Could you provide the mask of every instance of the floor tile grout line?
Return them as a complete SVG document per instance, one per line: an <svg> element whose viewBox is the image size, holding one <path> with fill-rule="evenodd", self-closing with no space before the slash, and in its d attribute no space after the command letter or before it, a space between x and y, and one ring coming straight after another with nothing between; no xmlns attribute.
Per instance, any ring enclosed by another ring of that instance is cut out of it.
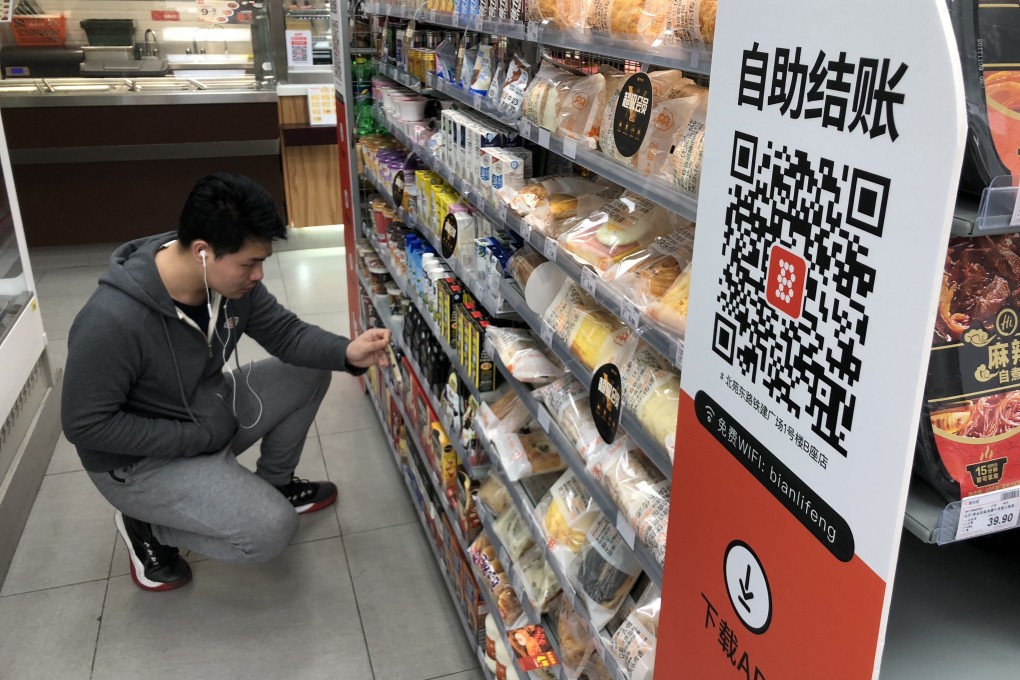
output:
<svg viewBox="0 0 1020 680"><path fill-rule="evenodd" d="M366 529L361 529L340 534L344 537L355 536L366 533L415 524L419 520L415 519L412 519L407 522L401 522L384 526L374 527Z"/></svg>
<svg viewBox="0 0 1020 680"><path fill-rule="evenodd" d="M353 571L346 550L346 544L343 539L343 534L340 538L343 549L345 562L347 566L351 589L354 600L358 621L362 631L366 654L368 658L372 680L375 680L375 673L374 664L370 647L368 641L363 619L360 612L360 604L358 598L356 586L354 582Z"/></svg>
<svg viewBox="0 0 1020 680"><path fill-rule="evenodd" d="M64 470L53 472L47 472L44 476L48 477L69 474L79 472L87 472L83 467L78 469L70 470Z"/></svg>
<svg viewBox="0 0 1020 680"><path fill-rule="evenodd" d="M450 678L457 675L475 670L481 670L479 666L473 666L473 667L457 671L439 676L434 676L424 680L442 680L445 678Z"/></svg>
<svg viewBox="0 0 1020 680"><path fill-rule="evenodd" d="M115 539L111 553L107 579L100 614L93 654L89 677L92 678L94 673L96 660L98 653L98 646L105 615L105 607L109 592L110 584L110 579L109 574L112 573L112 569L116 553L116 541L120 539L119 531L115 530Z"/></svg>
<svg viewBox="0 0 1020 680"><path fill-rule="evenodd" d="M35 589L0 595L0 599L3 599L53 590L103 581L108 579L108 577L99 577L101 578L87 579L87 580Z"/></svg>

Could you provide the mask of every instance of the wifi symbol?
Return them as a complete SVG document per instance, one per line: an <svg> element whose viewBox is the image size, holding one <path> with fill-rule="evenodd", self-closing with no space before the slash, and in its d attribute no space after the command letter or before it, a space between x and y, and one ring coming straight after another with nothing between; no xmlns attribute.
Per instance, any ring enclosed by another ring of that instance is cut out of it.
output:
<svg viewBox="0 0 1020 680"><path fill-rule="evenodd" d="M705 409L707 413L707 423L711 424L715 416L714 411L711 406L705 405Z"/></svg>

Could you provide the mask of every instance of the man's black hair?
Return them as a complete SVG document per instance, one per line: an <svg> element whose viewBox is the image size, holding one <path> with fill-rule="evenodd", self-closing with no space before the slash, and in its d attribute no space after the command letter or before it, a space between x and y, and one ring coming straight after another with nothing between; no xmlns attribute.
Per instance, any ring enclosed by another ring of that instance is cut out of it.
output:
<svg viewBox="0 0 1020 680"><path fill-rule="evenodd" d="M276 239L287 239L286 226L280 216L274 198L264 187L248 177L229 173L214 173L198 180L189 195L180 215L177 234L179 244L185 248L198 239L208 241L217 257L238 252L248 240L270 242Z"/></svg>

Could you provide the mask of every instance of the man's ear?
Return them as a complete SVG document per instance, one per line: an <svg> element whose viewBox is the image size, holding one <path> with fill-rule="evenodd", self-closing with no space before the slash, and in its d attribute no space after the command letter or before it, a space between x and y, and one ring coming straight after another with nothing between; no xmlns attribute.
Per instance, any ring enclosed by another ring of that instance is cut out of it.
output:
<svg viewBox="0 0 1020 680"><path fill-rule="evenodd" d="M213 249L208 242L200 239L197 239L192 242L189 248L189 253L199 264L203 264L203 262L213 259L214 255Z"/></svg>

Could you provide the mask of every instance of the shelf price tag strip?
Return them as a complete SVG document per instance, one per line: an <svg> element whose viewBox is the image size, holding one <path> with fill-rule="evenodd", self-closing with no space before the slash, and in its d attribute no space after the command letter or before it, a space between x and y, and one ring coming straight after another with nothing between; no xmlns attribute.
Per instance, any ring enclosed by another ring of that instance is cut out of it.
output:
<svg viewBox="0 0 1020 680"><path fill-rule="evenodd" d="M965 499L961 502L959 521L955 536L957 541L1012 528L1020 524L1020 489L1009 489Z"/></svg>

